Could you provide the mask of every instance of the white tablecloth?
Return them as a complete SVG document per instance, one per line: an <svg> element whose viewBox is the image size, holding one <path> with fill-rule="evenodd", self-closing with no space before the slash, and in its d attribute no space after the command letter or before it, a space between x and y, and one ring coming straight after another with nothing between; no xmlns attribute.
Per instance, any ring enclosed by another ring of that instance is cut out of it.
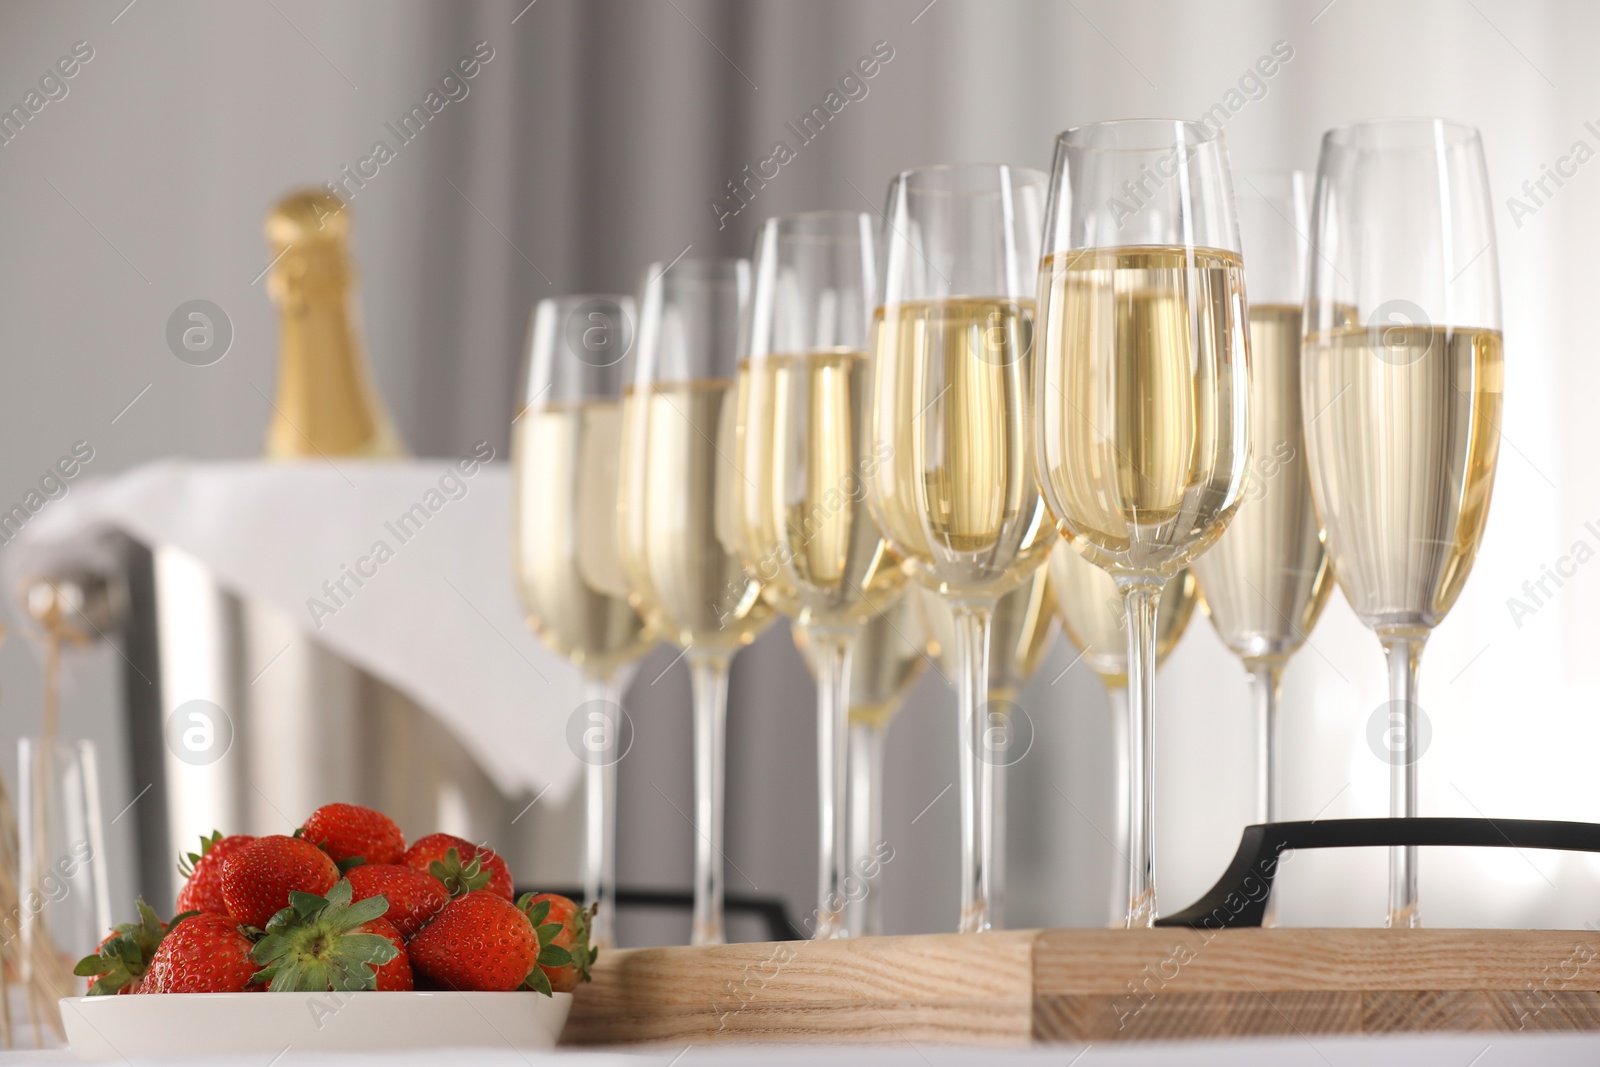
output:
<svg viewBox="0 0 1600 1067"><path fill-rule="evenodd" d="M551 788L551 799L560 800L577 779L578 763L563 739L567 717L582 700L579 673L529 634L515 596L511 568L511 482L508 465L447 459L380 462L341 459L295 463L162 461L107 479L73 481L65 496L44 502L0 556L5 589L16 589L22 576L66 560L94 559L106 529L120 530L151 547L172 546L200 559L226 588L278 607L332 650L406 693L446 725L508 796ZM366 573L358 587L346 570Z"/></svg>
<svg viewBox="0 0 1600 1067"><path fill-rule="evenodd" d="M519 1053L509 1049L501 1051L435 1049L400 1055L298 1054L291 1049L271 1067L432 1067L469 1063L476 1067L718 1067L748 1064L764 1067L877 1067L1198 1067L1587 1067L1600 1063L1600 1035L1452 1034L1364 1038L1304 1038L1068 1046L1030 1050L954 1049L927 1045L844 1048L829 1046L749 1047L743 1048L684 1046L638 1051ZM79 1062L68 1052L32 1053L0 1053L0 1065L28 1063L65 1064ZM224 1067L267 1067L266 1057L254 1056L164 1061L176 1064L205 1062ZM141 1067L152 1060L122 1061Z"/></svg>

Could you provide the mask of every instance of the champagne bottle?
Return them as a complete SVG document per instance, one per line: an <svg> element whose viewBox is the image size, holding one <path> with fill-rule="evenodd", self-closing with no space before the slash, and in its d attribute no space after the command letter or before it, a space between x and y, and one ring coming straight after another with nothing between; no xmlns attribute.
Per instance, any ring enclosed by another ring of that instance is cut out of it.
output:
<svg viewBox="0 0 1600 1067"><path fill-rule="evenodd" d="M328 456L400 457L406 451L374 386L361 348L354 295L354 272L348 246L350 219L348 206L324 190L303 190L286 195L267 216L265 232L273 259L267 289L280 312L280 358L277 393L267 437L266 455L276 459Z"/></svg>

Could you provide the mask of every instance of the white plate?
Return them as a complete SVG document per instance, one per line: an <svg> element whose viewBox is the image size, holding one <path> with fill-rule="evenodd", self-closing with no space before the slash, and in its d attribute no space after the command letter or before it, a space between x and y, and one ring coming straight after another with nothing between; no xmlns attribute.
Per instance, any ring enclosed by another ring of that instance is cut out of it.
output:
<svg viewBox="0 0 1600 1067"><path fill-rule="evenodd" d="M261 1053L274 1056L288 1047L300 1051L388 1051L435 1047L537 1050L555 1047L571 1005L572 994L559 992L552 998L526 991L503 993L426 992L151 994L63 998L60 1003L68 1040L75 1053L86 1060L186 1054Z"/></svg>

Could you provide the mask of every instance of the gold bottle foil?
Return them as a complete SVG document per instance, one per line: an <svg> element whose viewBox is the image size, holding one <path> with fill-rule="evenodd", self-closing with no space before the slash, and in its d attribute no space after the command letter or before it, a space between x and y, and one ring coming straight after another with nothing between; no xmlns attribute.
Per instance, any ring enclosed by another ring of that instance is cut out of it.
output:
<svg viewBox="0 0 1600 1067"><path fill-rule="evenodd" d="M266 284L280 315L280 358L277 394L267 436L266 456L280 459L339 456L399 457L406 451L375 388L362 351L355 299L355 278L349 247L350 212L348 206L322 190L305 190L286 195L266 218L265 231L273 261Z"/></svg>

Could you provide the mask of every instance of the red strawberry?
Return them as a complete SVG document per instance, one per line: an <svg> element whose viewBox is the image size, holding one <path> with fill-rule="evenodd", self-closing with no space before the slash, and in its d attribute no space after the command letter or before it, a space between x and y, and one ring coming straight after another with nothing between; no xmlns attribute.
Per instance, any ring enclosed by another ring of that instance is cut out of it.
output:
<svg viewBox="0 0 1600 1067"><path fill-rule="evenodd" d="M157 949L140 986L140 993L207 993L248 991L253 988L250 983L258 968L251 957L252 939L228 916L212 913L200 913L174 923Z"/></svg>
<svg viewBox="0 0 1600 1067"><path fill-rule="evenodd" d="M474 890L450 901L408 944L413 968L447 988L464 991L509 991L521 988L531 974L543 976L536 963L540 953L539 939L526 914L509 901L488 890Z"/></svg>
<svg viewBox="0 0 1600 1067"><path fill-rule="evenodd" d="M552 966L541 961L541 967L553 991L572 992L579 984L590 981L589 969L599 953L589 943L590 921L598 904L584 910L567 897L549 893L526 895L518 903L539 931L542 944L555 946L566 951L571 958L570 962ZM547 937L544 929L551 924L558 929ZM542 914L538 910L541 905L548 905Z"/></svg>
<svg viewBox="0 0 1600 1067"><path fill-rule="evenodd" d="M289 905L273 916L251 955L263 968L255 977L271 991L322 992L412 988L412 975L404 944L393 925L381 917L389 905L381 896L353 903L350 881L340 878L324 896L292 891Z"/></svg>
<svg viewBox="0 0 1600 1067"><path fill-rule="evenodd" d="M454 835L434 833L417 840L404 853L401 862L417 870L432 874L444 883L453 896L479 889L484 889L509 901L513 899L513 883L504 859L485 846L481 847ZM468 870L474 860L478 863L479 870ZM453 862L448 855L453 849L458 858ZM441 870L434 870L435 863L443 866ZM487 880L481 880L481 874L487 873Z"/></svg>
<svg viewBox="0 0 1600 1067"><path fill-rule="evenodd" d="M345 803L331 803L318 808L307 820L299 835L319 846L338 864L358 858L369 864L397 864L406 848L400 828L387 816L373 809Z"/></svg>
<svg viewBox="0 0 1600 1067"><path fill-rule="evenodd" d="M414 988L413 973L405 943L399 929L385 916L370 920L356 929L357 933L375 934L383 937L393 945L397 954L392 960L377 967L375 988L379 991L409 991Z"/></svg>
<svg viewBox="0 0 1600 1067"><path fill-rule="evenodd" d="M218 830L208 837L201 836L200 853L190 852L179 863L179 871L187 880L179 892L176 903L176 912L199 911L227 913L221 891L221 873L222 863L226 856L253 841L254 837L247 835L222 836Z"/></svg>
<svg viewBox="0 0 1600 1067"><path fill-rule="evenodd" d="M88 995L102 995L139 992L149 965L168 929L168 924L162 921L141 897L136 902L141 921L118 924L102 941L96 952L78 961L73 973L83 977L95 976L97 980L88 987Z"/></svg>
<svg viewBox="0 0 1600 1067"><path fill-rule="evenodd" d="M439 880L428 874L400 864L364 864L348 871L346 877L351 883L357 901L381 895L387 899L389 907L384 916L407 940L414 935L449 901L449 893Z"/></svg>
<svg viewBox="0 0 1600 1067"><path fill-rule="evenodd" d="M228 914L242 925L263 929L276 913L290 904L290 893L296 891L320 896L327 893L339 879L339 872L333 861L319 848L307 841L282 835L273 835L260 838L227 856L222 866L222 895Z"/></svg>

